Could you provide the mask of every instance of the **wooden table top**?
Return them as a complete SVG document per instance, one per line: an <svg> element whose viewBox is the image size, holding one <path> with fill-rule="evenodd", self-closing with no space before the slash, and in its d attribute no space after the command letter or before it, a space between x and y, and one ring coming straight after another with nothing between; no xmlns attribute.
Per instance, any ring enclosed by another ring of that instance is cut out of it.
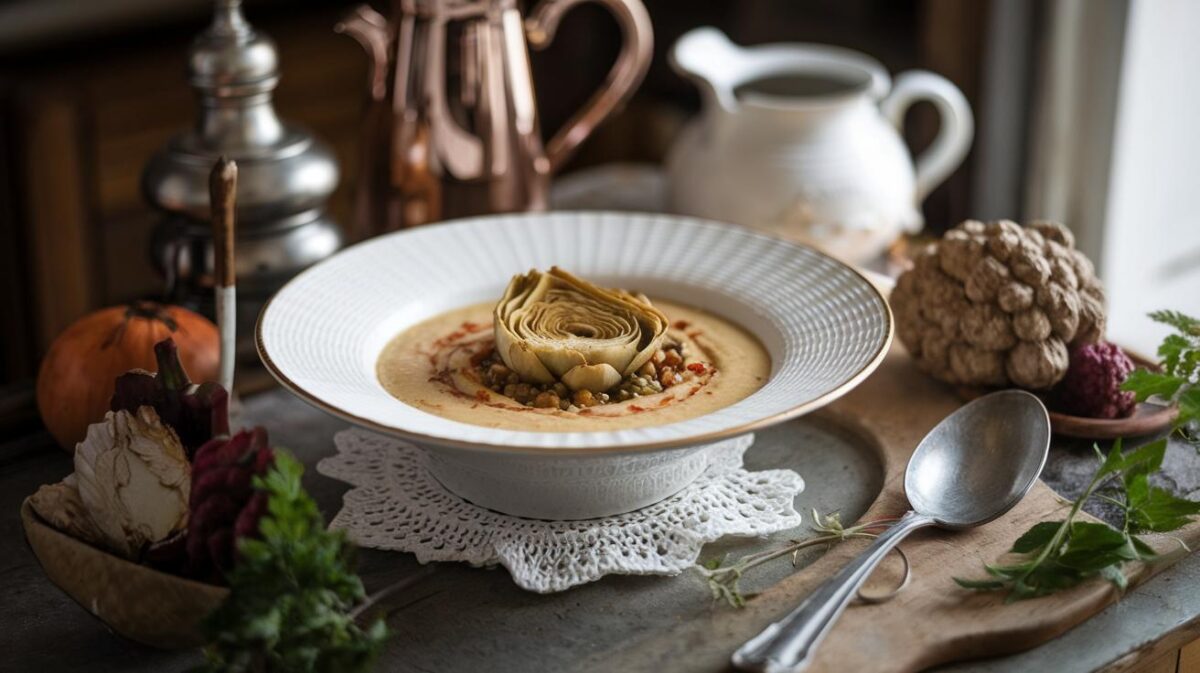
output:
<svg viewBox="0 0 1200 673"><path fill-rule="evenodd" d="M379 671L449 671L604 670L604 653L653 638L657 627L717 611L734 620L739 614L725 605L713 603L702 581L689 572L677 577L612 577L559 594L543 596L517 590L503 569L475 569L459 564L437 564L435 571L384 602L393 634ZM0 591L5 609L0 614L0 644L5 670L10 670L183 671L199 662L198 652L163 652L132 643L114 635L47 580L24 540L18 516L19 503L41 484L59 480L71 470L70 458L41 433L0 442L0 552ZM951 667L955 671L1089 670L1127 663L1163 643L1191 640L1200 630L1200 557L1194 556L1177 564L1078 628L1045 645L1020 655ZM786 467L800 471L809 486L796 502L799 510L839 511L847 522L859 516L879 492L881 473L875 453L819 415L760 433L746 460L751 469ZM309 407L280 389L247 399L240 423L266 425L274 443L287 447L309 467L304 481L328 519L337 511L345 485L315 473L312 464L332 452L332 436L346 424ZM358 569L370 593L418 572L420 565L408 554L361 550ZM1092 470L1091 458L1074 443L1058 442L1044 476L1048 484L1069 496L1082 475ZM766 540L721 541L705 548L702 559L727 553L737 557L809 533L791 530ZM1176 451L1167 472L1178 491L1190 492L1199 486L1200 460ZM748 590L761 590L796 571L785 559L756 570L745 582ZM696 670L682 660L676 670Z"/></svg>

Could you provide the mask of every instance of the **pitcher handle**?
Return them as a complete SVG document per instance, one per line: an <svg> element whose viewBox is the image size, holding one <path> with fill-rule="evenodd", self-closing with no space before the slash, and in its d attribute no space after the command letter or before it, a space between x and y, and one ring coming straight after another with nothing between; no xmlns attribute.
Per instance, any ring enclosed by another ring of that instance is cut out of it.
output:
<svg viewBox="0 0 1200 673"><path fill-rule="evenodd" d="M571 157L576 149L602 121L627 101L648 70L652 55L652 28L647 10L640 0L541 0L524 23L530 47L544 49L552 40L561 19L569 9L585 2L597 2L605 7L613 14L621 28L623 39L622 48L603 85L592 95L587 104L573 115L567 122L548 142L546 151L551 171L556 171Z"/></svg>
<svg viewBox="0 0 1200 673"><path fill-rule="evenodd" d="M974 123L971 108L962 92L946 78L931 72L917 70L903 73L897 76L892 90L880 104L882 113L900 130L906 113L913 103L923 100L933 102L940 115L940 130L930 146L915 160L915 195L917 204L921 203L931 191L945 180L961 163L969 150L974 134Z"/></svg>

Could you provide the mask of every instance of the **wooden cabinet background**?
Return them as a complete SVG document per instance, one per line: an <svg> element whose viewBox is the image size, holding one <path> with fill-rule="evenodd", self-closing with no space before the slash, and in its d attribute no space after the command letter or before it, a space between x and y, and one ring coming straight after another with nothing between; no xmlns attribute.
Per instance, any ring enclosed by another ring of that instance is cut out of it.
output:
<svg viewBox="0 0 1200 673"><path fill-rule="evenodd" d="M162 282L152 268L148 255L149 234L158 216L141 197L140 176L146 160L195 119L196 100L185 74L187 44L207 23L206 12L142 36L111 37L90 43L13 56L2 67L6 75L4 128L3 235L5 271L4 314L18 317L6 331L0 382L31 377L39 355L59 331L88 310L162 292ZM332 147L342 168L342 180L328 207L338 222L349 222L351 194L355 178L358 123L366 76L366 60L357 44L331 29L345 6L303 2L295 13L267 5L259 18L250 2L251 22L276 40L283 73L274 101L283 120L309 128Z"/></svg>
<svg viewBox="0 0 1200 673"><path fill-rule="evenodd" d="M47 343L66 325L93 308L156 294L163 289L147 258L149 233L157 216L143 201L139 187L140 173L149 156L194 120L195 99L185 79L186 46L207 23L205 6L195 0L173 0L191 8L168 20L144 21L96 35L0 53L0 314L8 316L0 362L0 385L30 380ZM704 0L646 0L655 26L655 63L634 101L587 142L569 169L609 161L658 161L681 122L699 107L695 89L670 69L665 55L678 36L698 25L717 25L743 44L802 39L843 45L876 55L893 72L914 67L934 68L954 80L973 101L977 97L981 33L988 3L962 3L955 0ZM250 0L245 7L251 23L276 39L283 77L276 93L276 106L284 120L308 127L333 147L342 168L342 180L328 207L336 220L348 223L357 161L358 122L365 88L366 60L356 42L332 32L333 23L355 3L325 0ZM567 15L555 45L533 58L543 128L551 132L583 103L604 76L616 51L620 32L602 9L584 6ZM925 203L928 222L944 228L969 213L969 163ZM908 138L919 148L933 136L937 123L930 109L915 109L908 123Z"/></svg>

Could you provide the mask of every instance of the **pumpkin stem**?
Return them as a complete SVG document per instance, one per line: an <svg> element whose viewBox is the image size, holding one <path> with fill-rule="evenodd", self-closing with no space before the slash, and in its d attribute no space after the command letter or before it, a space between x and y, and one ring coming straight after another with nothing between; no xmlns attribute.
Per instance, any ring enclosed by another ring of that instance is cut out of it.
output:
<svg viewBox="0 0 1200 673"><path fill-rule="evenodd" d="M127 307L122 321L113 330L108 337L100 346L102 350L107 348L121 341L127 329L131 319L137 318L161 322L172 334L178 330L178 324L164 305L145 300L137 300Z"/></svg>
<svg viewBox="0 0 1200 673"><path fill-rule="evenodd" d="M178 324L164 305L149 300L139 300L133 302L126 310L125 316L126 322L132 318L139 318L161 322L172 332L178 331Z"/></svg>

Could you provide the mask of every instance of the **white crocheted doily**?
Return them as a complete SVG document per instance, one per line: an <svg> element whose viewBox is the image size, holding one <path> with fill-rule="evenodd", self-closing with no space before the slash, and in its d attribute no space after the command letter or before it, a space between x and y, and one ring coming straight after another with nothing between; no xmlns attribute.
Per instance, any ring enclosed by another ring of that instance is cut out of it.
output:
<svg viewBox="0 0 1200 673"><path fill-rule="evenodd" d="M748 472L742 468L742 456L754 439L748 435L711 445L710 466L697 480L675 496L640 510L605 518L577 521L545 521L520 518L479 507L449 492L425 470L426 451L407 442L358 429L348 429L335 436L337 454L319 461L317 471L355 486L344 495L344 505L330 525L345 530L359 546L414 553L419 561L461 561L476 566L501 565L508 569L517 585L527 590L544 593L560 591L611 574L676 574L693 565L703 545L727 535L758 536L796 527L802 522L792 503L805 486L799 475L789 469Z"/></svg>

